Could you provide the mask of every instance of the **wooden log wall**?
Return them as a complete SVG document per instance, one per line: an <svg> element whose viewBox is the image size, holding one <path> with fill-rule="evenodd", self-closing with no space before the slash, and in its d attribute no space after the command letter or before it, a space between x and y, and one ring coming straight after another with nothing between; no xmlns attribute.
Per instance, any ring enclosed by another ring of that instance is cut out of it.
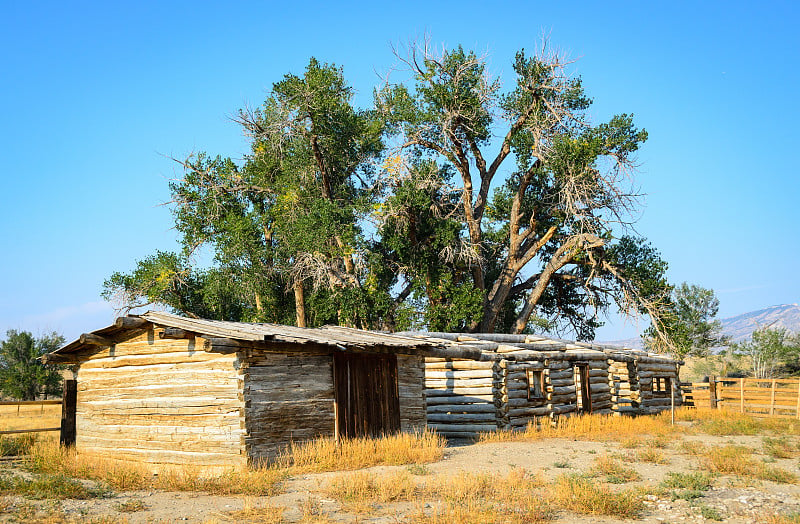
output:
<svg viewBox="0 0 800 524"><path fill-rule="evenodd" d="M662 393L654 392L653 383L656 378L669 378L676 408L682 405L682 393L679 378L679 365L673 361L650 358L636 360L637 375L640 391L640 404L639 413L646 414L654 414L671 408L671 400L669 391Z"/></svg>
<svg viewBox="0 0 800 524"><path fill-rule="evenodd" d="M320 437L334 436L335 426L333 371L333 357L327 353L297 353L296 348L290 353L270 353L250 351L243 361L243 395L246 412L245 432L243 440L247 456L255 463L275 458L293 442L301 442Z"/></svg>
<svg viewBox="0 0 800 524"><path fill-rule="evenodd" d="M398 390L401 432L416 432L423 431L426 426L425 368L425 358L420 356L397 355Z"/></svg>
<svg viewBox="0 0 800 524"><path fill-rule="evenodd" d="M609 360L609 383L611 390L611 399L612 405L611 410L616 414L634 414L638 413L640 408L639 383L635 362L628 362Z"/></svg>
<svg viewBox="0 0 800 524"><path fill-rule="evenodd" d="M604 354L602 359L597 358L589 361L589 386L591 398L591 412L598 414L611 414L613 405L612 398L612 388L609 382L609 365L607 359Z"/></svg>
<svg viewBox="0 0 800 524"><path fill-rule="evenodd" d="M514 429L523 429L530 423L541 417L551 415L555 409L561 409L564 413L575 410L575 390L570 371L562 362L547 362L540 360L527 362L513 362L503 361L499 364L506 370L505 383L506 388L503 392L502 403L507 419L507 428ZM528 398L528 389L530 385L527 379L527 370L540 371L544 374L542 398Z"/></svg>
<svg viewBox="0 0 800 524"><path fill-rule="evenodd" d="M159 329L152 329L91 355L80 366L77 377L76 423L76 447L79 453L90 453L115 459L131 460L155 464L189 464L207 466L232 466L246 464L246 459L241 445L243 413L238 395L241 377L237 356L233 354L221 355L200 350L201 339L170 340L158 338Z"/></svg>
<svg viewBox="0 0 800 524"><path fill-rule="evenodd" d="M493 431L498 428L498 418L502 418L495 405L496 397L496 364L492 362L436 358L425 358L425 395L427 402L427 427L447 437L460 438L474 438L479 432Z"/></svg>

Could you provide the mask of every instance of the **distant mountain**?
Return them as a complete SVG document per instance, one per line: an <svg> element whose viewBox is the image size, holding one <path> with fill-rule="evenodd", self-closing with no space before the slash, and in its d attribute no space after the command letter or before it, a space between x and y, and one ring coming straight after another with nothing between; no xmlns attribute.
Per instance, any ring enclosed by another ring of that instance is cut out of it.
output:
<svg viewBox="0 0 800 524"><path fill-rule="evenodd" d="M721 319L723 333L731 338L734 343L749 339L753 331L761 327L780 327L794 333L800 333L800 305L795 303L773 306L763 309ZM642 340L638 337L629 339L603 342L605 344L615 345L639 349L643 348Z"/></svg>
<svg viewBox="0 0 800 524"><path fill-rule="evenodd" d="M761 327L785 328L789 332L800 333L800 304L786 304L774 306L760 310L722 319L723 333L728 336L736 343L750 338L752 332Z"/></svg>

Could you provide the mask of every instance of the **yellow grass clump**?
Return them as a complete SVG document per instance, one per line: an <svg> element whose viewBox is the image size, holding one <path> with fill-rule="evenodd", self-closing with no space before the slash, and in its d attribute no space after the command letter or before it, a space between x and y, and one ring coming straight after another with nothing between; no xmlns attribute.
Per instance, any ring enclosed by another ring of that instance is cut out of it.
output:
<svg viewBox="0 0 800 524"><path fill-rule="evenodd" d="M715 446L707 450L704 459L704 464L709 471L722 474L727 474L772 481L780 483L796 483L798 478L795 474L777 467L773 467L753 459L751 449L743 446L726 445L724 446Z"/></svg>
<svg viewBox="0 0 800 524"><path fill-rule="evenodd" d="M565 509L576 513L585 514L614 516L624 518L636 518L644 508L644 501L642 493L638 490L631 489L618 492L612 492L600 485L585 477L574 475L563 475L556 479L552 491L552 495L554 502Z"/></svg>
<svg viewBox="0 0 800 524"><path fill-rule="evenodd" d="M637 481L642 478L635 469L626 467L617 460L607 455L601 455L595 459L594 463L589 473L596 476L605 476L607 482L618 484L628 482Z"/></svg>
<svg viewBox="0 0 800 524"><path fill-rule="evenodd" d="M291 469L291 473L300 473L358 469L378 465L398 465L427 463L441 460L446 443L445 439L436 433L435 432L402 433L375 439L369 438L342 439L337 443L333 438L324 438L301 443L293 443L287 454L280 458L278 463Z"/></svg>
<svg viewBox="0 0 800 524"><path fill-rule="evenodd" d="M637 439L644 435L663 436L679 431L670 424L669 414L652 416L632 417L624 417L609 415L588 414L566 417L559 417L554 423L545 417L537 423L529 424L524 431L501 431L481 434L479 442L534 441L552 438L566 438L599 441L626 440Z"/></svg>

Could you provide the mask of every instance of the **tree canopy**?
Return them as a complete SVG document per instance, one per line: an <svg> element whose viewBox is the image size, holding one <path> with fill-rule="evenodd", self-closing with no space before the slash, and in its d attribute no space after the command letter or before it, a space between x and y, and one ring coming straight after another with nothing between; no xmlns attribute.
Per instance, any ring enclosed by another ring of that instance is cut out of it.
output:
<svg viewBox="0 0 800 524"><path fill-rule="evenodd" d="M664 305L661 319L662 327L671 345L670 349L680 360L686 356L709 357L711 348L729 345L729 339L722 334L722 324L716 317L719 307L719 301L712 290L685 283L671 289L670 294ZM647 346L657 351L661 350L664 341L658 338L654 328L650 328L645 334L645 341Z"/></svg>
<svg viewBox="0 0 800 524"><path fill-rule="evenodd" d="M41 363L38 358L46 353L56 350L64 343L64 338L55 332L36 338L31 333L24 331L9 330L6 334L6 339L0 342L0 390L3 394L19 400L35 400L40 395L48 395L59 394L61 390L61 376L57 369Z"/></svg>
<svg viewBox="0 0 800 524"><path fill-rule="evenodd" d="M800 357L800 336L789 333L783 328L776 328L765 326L755 330L752 334L751 339L731 345L731 349L734 354L746 357L750 360L754 378L773 378L786 371L783 367L790 363L796 369L796 363Z"/></svg>
<svg viewBox="0 0 800 524"><path fill-rule="evenodd" d="M158 253L141 261L131 273L114 273L104 284L104 297L117 297L124 308L159 303L186 314L233 320L259 320L310 326L331 323L378 329L423 328L446 331L572 331L577 339L591 339L608 311L650 315L657 335L662 335L660 315L670 288L665 278L666 264L648 241L631 234L630 226L639 207L632 177L636 152L648 135L625 113L596 124L589 119L591 100L567 61L545 46L535 55L520 51L513 60L514 79L507 88L488 75L486 59L460 47L435 53L426 47L413 47L401 58L409 79L377 87L372 108L353 107L353 92L339 67L312 59L302 76L289 74L274 85L262 107L241 111L236 119L249 138L250 151L241 163L204 153L181 160L185 176L171 185L175 221L183 249L177 253ZM211 267L196 267L194 254L204 247L214 255Z"/></svg>

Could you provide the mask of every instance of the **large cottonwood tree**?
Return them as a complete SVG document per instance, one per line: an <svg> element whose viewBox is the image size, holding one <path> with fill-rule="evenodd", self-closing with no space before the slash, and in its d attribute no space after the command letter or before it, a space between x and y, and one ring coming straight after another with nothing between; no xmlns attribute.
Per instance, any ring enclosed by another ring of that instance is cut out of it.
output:
<svg viewBox="0 0 800 524"><path fill-rule="evenodd" d="M670 290L664 277L666 265L649 243L625 234L638 205L631 177L635 153L647 136L626 113L596 124L587 117L591 103L579 77L570 75L567 63L557 54L519 52L513 61L514 78L508 89L488 77L485 59L459 48L438 53L414 47L404 61L411 73L410 81L384 85L375 91L375 107L361 110L352 105L353 92L339 68L312 59L303 76L285 75L259 109L242 111L237 118L250 140L250 152L242 163L202 154L181 161L185 176L171 185L177 230L182 234L183 252L146 258L131 274L115 273L106 283L105 296L119 296L128 306L160 302L185 313L235 320L263 320L311 325L329 322L368 328L393 329L413 327L457 331L525 331L543 327L571 330L577 338L592 339L604 313L613 307L658 318L661 297ZM191 261L202 245L215 256L211 267L199 269Z"/></svg>
<svg viewBox="0 0 800 524"><path fill-rule="evenodd" d="M636 208L636 195L630 179L635 153L648 134L635 126L632 116L624 113L596 125L587 116L592 100L586 95L580 78L569 74L568 65L559 55L545 51L533 56L519 51L512 65L516 76L509 89L503 91L500 82L489 78L485 59L459 48L435 54L428 48L413 47L403 60L414 77L411 83L388 84L376 94L377 104L399 139L399 150L417 160L436 163L435 176L407 178L407 183L438 187L427 207L433 209L458 207L448 212L446 220L460 224L458 233L449 233L452 246L441 252L443 265L461 263L460 297L467 286L474 298L466 328L477 331L511 330L523 333L535 313L572 328L580 338L592 338L598 317L613 303L626 312L646 311L657 317L660 296L666 290L665 265L647 243L620 236ZM424 272L427 301L452 282L431 281L428 268L422 271L408 270L408 279ZM412 245L420 242L415 220L405 220L407 239Z"/></svg>

